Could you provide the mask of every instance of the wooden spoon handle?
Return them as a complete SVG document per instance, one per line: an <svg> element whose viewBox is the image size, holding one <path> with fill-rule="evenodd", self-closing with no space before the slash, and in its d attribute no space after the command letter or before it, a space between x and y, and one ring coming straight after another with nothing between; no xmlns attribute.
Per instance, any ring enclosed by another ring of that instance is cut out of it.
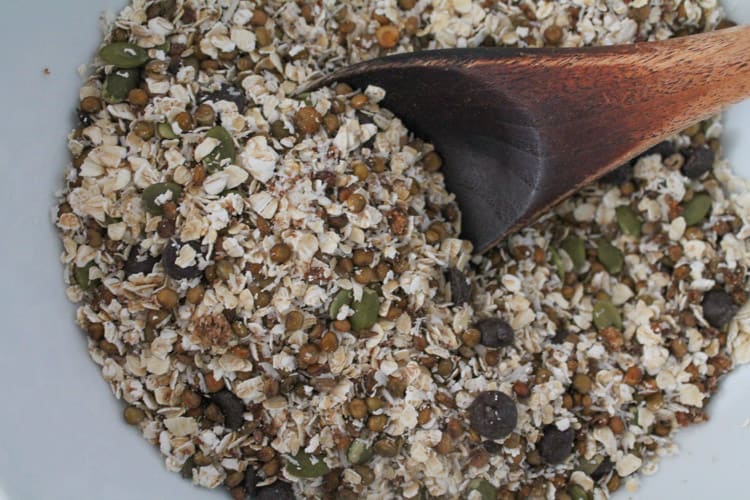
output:
<svg viewBox="0 0 750 500"><path fill-rule="evenodd" d="M525 214L509 231L519 228L557 201L672 135L699 121L715 114L727 106L750 96L750 25L660 42L534 54L508 62L525 78L534 78L533 90L514 95L519 106L528 110L530 116L535 117L541 140L540 157L545 165ZM482 61L495 69L500 69L488 61Z"/></svg>

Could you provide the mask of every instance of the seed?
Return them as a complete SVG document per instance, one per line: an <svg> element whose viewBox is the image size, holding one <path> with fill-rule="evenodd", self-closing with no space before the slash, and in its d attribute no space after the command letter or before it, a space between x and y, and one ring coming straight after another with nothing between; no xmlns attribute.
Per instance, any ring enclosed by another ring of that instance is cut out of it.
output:
<svg viewBox="0 0 750 500"><path fill-rule="evenodd" d="M186 294L186 300L191 304L196 305L202 302L204 291L202 285L198 285L189 289Z"/></svg>
<svg viewBox="0 0 750 500"><path fill-rule="evenodd" d="M206 387L208 393L214 393L224 388L224 382L223 378L216 379L211 371L204 377Z"/></svg>
<svg viewBox="0 0 750 500"><path fill-rule="evenodd" d="M216 139L220 142L207 156L203 158L203 164L209 173L213 173L227 166L235 161L236 153L235 145L232 137L227 130L220 126L216 126L207 131L205 137Z"/></svg>
<svg viewBox="0 0 750 500"><path fill-rule="evenodd" d="M144 65L148 59L148 55L146 50L136 45L124 42L115 42L100 48L99 55L105 63L124 69L130 69L139 67Z"/></svg>
<svg viewBox="0 0 750 500"><path fill-rule="evenodd" d="M355 265L362 267L371 265L374 259L375 254L373 251L361 249L356 249L353 253L352 259Z"/></svg>
<svg viewBox="0 0 750 500"><path fill-rule="evenodd" d="M373 326L377 320L379 309L379 302L378 293L368 288L364 288L361 300L354 302L351 306L355 313L349 319L353 330L358 331L366 330Z"/></svg>
<svg viewBox="0 0 750 500"><path fill-rule="evenodd" d="M338 117L335 114L329 113L324 116L322 120L323 126L328 134L334 134L339 130L340 124Z"/></svg>
<svg viewBox="0 0 750 500"><path fill-rule="evenodd" d="M592 380L587 374L577 373L573 378L572 385L575 390L581 394L585 394L589 393L591 389L593 384Z"/></svg>
<svg viewBox="0 0 750 500"><path fill-rule="evenodd" d="M190 390L184 390L181 396L182 405L189 409L194 409L200 407L202 399L200 395Z"/></svg>
<svg viewBox="0 0 750 500"><path fill-rule="evenodd" d="M293 310L288 313L285 319L285 326L286 330L290 332L298 330L302 328L304 321L304 315L301 311L297 310Z"/></svg>
<svg viewBox="0 0 750 500"><path fill-rule="evenodd" d="M568 488L568 494L571 500L588 500L591 498L586 491L578 484L574 484Z"/></svg>
<svg viewBox="0 0 750 500"><path fill-rule="evenodd" d="M444 432L439 442L436 447L437 452L442 455L446 455L454 451L455 446L452 438L448 434Z"/></svg>
<svg viewBox="0 0 750 500"><path fill-rule="evenodd" d="M139 121L134 123L132 129L136 136L146 141L151 139L154 135L154 129L152 124L144 121Z"/></svg>
<svg viewBox="0 0 750 500"><path fill-rule="evenodd" d="M382 432L387 424L387 417L384 415L373 415L368 419L367 424L368 429L374 432Z"/></svg>
<svg viewBox="0 0 750 500"><path fill-rule="evenodd" d="M174 119L181 131L183 132L192 130L193 126L193 119L190 113L184 111L177 114Z"/></svg>
<svg viewBox="0 0 750 500"><path fill-rule="evenodd" d="M135 69L124 69L116 68L107 76L102 88L102 96L105 102L112 104L120 103L126 100L131 90L137 87L140 79L140 72Z"/></svg>
<svg viewBox="0 0 750 500"><path fill-rule="evenodd" d="M711 290L704 295L702 302L703 316L710 325L718 329L722 328L731 321L739 309L729 294L722 290Z"/></svg>
<svg viewBox="0 0 750 500"><path fill-rule="evenodd" d="M253 26L262 26L266 24L268 17L266 13L261 9L255 9L252 14L252 16L249 22Z"/></svg>
<svg viewBox="0 0 750 500"><path fill-rule="evenodd" d="M390 24L378 27L375 34L379 45L385 49L392 49L398 45L400 38L400 33L398 27Z"/></svg>
<svg viewBox="0 0 750 500"><path fill-rule="evenodd" d="M313 106L306 106L299 109L296 113L294 119L295 127L303 134L307 135L312 134L318 131L322 122L322 117Z"/></svg>
<svg viewBox="0 0 750 500"><path fill-rule="evenodd" d="M347 451L347 460L352 464L356 465L365 463L371 459L373 455L373 451L372 448L368 447L365 441L358 439L352 442Z"/></svg>
<svg viewBox="0 0 750 500"><path fill-rule="evenodd" d="M330 471L323 457L315 457L303 451L300 451L287 462L286 471L289 475L302 478L314 478L323 476ZM267 497L260 494L258 498L273 498L269 496ZM292 498L290 497L282 497L285 498Z"/></svg>
<svg viewBox="0 0 750 500"><path fill-rule="evenodd" d="M424 168L427 172L437 172L442 167L443 161L439 154L438 155L435 151L431 151L424 156L422 161Z"/></svg>
<svg viewBox="0 0 750 500"><path fill-rule="evenodd" d="M514 332L511 326L505 321L499 318L486 318L475 324L475 328L479 330L481 334L481 344L487 347L496 348L509 346L513 344L514 338Z"/></svg>
<svg viewBox="0 0 750 500"><path fill-rule="evenodd" d="M373 446L373 450L377 455L389 458L392 458L397 456L399 452L399 448L395 441L391 439L386 438L375 442Z"/></svg>
<svg viewBox="0 0 750 500"><path fill-rule="evenodd" d="M543 435L537 447L542 458L547 464L559 464L566 460L573 450L573 446L575 438L575 431L571 426L564 431L560 431L555 424L546 425L543 431Z"/></svg>
<svg viewBox="0 0 750 500"><path fill-rule="evenodd" d="M233 266L230 260L220 260L216 265L216 274L217 278L223 281L227 281L232 275L233 271Z"/></svg>
<svg viewBox="0 0 750 500"><path fill-rule="evenodd" d="M616 208L616 220L623 233L635 237L640 237L643 222L635 211L628 205L624 205Z"/></svg>
<svg viewBox="0 0 750 500"><path fill-rule="evenodd" d="M632 366L626 370L623 380L627 385L633 386L637 385L641 382L643 375L641 369L636 366Z"/></svg>
<svg viewBox="0 0 750 500"><path fill-rule="evenodd" d="M267 29L263 26L258 26L255 31L256 39L259 47L266 47L270 45L273 40L273 36L272 32Z"/></svg>
<svg viewBox="0 0 750 500"><path fill-rule="evenodd" d="M395 398L402 398L405 396L407 387L408 387L408 382L402 378L395 376L390 376L387 383L386 387L389 393Z"/></svg>
<svg viewBox="0 0 750 500"><path fill-rule="evenodd" d="M171 200L178 200L182 193L182 187L175 183L168 182L166 183L159 183L153 184L145 189L142 195L143 204L147 212L153 215L164 215L164 199Z"/></svg>
<svg viewBox="0 0 750 500"><path fill-rule="evenodd" d="M102 108L102 104L101 100L97 97L93 96L86 96L80 103L80 109L85 113L91 114L100 112Z"/></svg>
<svg viewBox="0 0 750 500"><path fill-rule="evenodd" d="M323 352L333 352L337 350L339 344L337 335L333 331L328 331L322 336L320 343L320 347Z"/></svg>
<svg viewBox="0 0 750 500"><path fill-rule="evenodd" d="M359 269L355 274L354 279L358 284L366 285L372 282L376 281L376 274L374 270L370 268L365 268L363 269Z"/></svg>
<svg viewBox="0 0 750 500"><path fill-rule="evenodd" d="M329 317L334 320L338 314L339 310L345 305L350 305L353 299L353 294L351 290L347 290L341 289L334 298L329 308Z"/></svg>
<svg viewBox="0 0 750 500"><path fill-rule="evenodd" d="M302 368L306 368L311 365L317 363L319 356L319 351L318 347L314 344L307 343L301 346L299 352L297 356L297 361L298 365Z"/></svg>
<svg viewBox="0 0 750 500"><path fill-rule="evenodd" d="M365 401L359 398L355 398L350 401L349 406L349 412L352 417L356 419L364 419L367 415L367 409Z"/></svg>
<svg viewBox="0 0 750 500"><path fill-rule="evenodd" d="M593 310L593 321L597 329L601 330L607 327L613 326L618 329L622 329L622 320L619 310L608 300L598 300L595 304Z"/></svg>
<svg viewBox="0 0 750 500"><path fill-rule="evenodd" d="M543 34L546 42L551 45L557 45L561 41L563 34L562 29L556 25L552 25L545 29Z"/></svg>
<svg viewBox="0 0 750 500"><path fill-rule="evenodd" d="M165 288L157 292L156 299L159 304L166 309L172 309L179 304L179 295L173 290Z"/></svg>
<svg viewBox="0 0 750 500"><path fill-rule="evenodd" d="M367 204L367 200L363 195L358 193L354 193L346 200L347 207L354 213L360 213L364 209Z"/></svg>
<svg viewBox="0 0 750 500"><path fill-rule="evenodd" d="M468 411L472 428L484 437L494 440L503 438L510 434L515 428L517 421L517 409L515 403L510 397L503 393L498 391L486 391L480 393L470 405Z"/></svg>
<svg viewBox="0 0 750 500"><path fill-rule="evenodd" d="M687 177L693 179L698 179L712 169L715 158L715 155L711 148L706 146L702 146L689 151L688 152L688 157L682 169L683 174Z"/></svg>
<svg viewBox="0 0 750 500"><path fill-rule="evenodd" d="M145 420L146 416L143 410L134 406L127 406L124 410L123 415L126 423L133 426L138 425Z"/></svg>
<svg viewBox="0 0 750 500"><path fill-rule="evenodd" d="M127 97L127 101L134 106L142 107L148 105L148 96L147 92L140 88L135 88L130 90Z"/></svg>
<svg viewBox="0 0 750 500"><path fill-rule="evenodd" d="M605 268L610 275L618 274L622 271L624 263L624 254L607 240L601 239L598 244L597 249L597 259Z"/></svg>
<svg viewBox="0 0 750 500"><path fill-rule="evenodd" d="M351 98L351 103L350 101L351 106L355 109L361 109L370 102L367 96L363 94L357 94Z"/></svg>
<svg viewBox="0 0 750 500"><path fill-rule="evenodd" d="M571 234L561 242L561 249L565 251L571 260L575 269L579 269L586 263L586 252L583 240L579 237L577 235Z"/></svg>
<svg viewBox="0 0 750 500"><path fill-rule="evenodd" d="M216 117L216 115L212 107L208 104L205 103L198 106L194 114L195 121L200 125L205 126L209 126L214 124Z"/></svg>
<svg viewBox="0 0 750 500"><path fill-rule="evenodd" d="M469 347L473 347L479 344L481 337L481 333L478 329L474 328L470 328L463 332L462 336L462 340L465 345Z"/></svg>
<svg viewBox="0 0 750 500"><path fill-rule="evenodd" d="M693 196L693 198L684 205L682 216L688 226L693 226L702 223L711 212L712 204L710 196L704 193L700 193Z"/></svg>
<svg viewBox="0 0 750 500"><path fill-rule="evenodd" d="M400 9L405 10L411 10L416 4L417 0L398 0L398 5Z"/></svg>
<svg viewBox="0 0 750 500"><path fill-rule="evenodd" d="M286 262L290 259L292 251L290 246L285 243L278 243L271 248L270 253L270 257L271 261L278 264L282 264Z"/></svg>

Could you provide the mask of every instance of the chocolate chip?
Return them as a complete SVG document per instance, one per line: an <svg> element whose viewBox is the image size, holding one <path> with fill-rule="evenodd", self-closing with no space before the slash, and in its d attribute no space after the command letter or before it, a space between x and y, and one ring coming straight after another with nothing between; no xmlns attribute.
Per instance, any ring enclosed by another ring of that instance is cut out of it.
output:
<svg viewBox="0 0 750 500"><path fill-rule="evenodd" d="M504 347L512 345L514 338L514 332L511 326L505 321L499 318L486 318L478 322L475 326L481 333L481 344L487 347L493 348Z"/></svg>
<svg viewBox="0 0 750 500"><path fill-rule="evenodd" d="M136 247L131 247L130 251L126 260L124 267L125 276L126 278L132 275L142 273L145 275L151 273L154 266L158 261L160 257L153 257L149 254L141 255Z"/></svg>
<svg viewBox="0 0 750 500"><path fill-rule="evenodd" d="M696 179L701 177L713 167L715 156L713 151L708 146L703 146L687 151L686 153L687 159L682 169L684 175L689 178Z"/></svg>
<svg viewBox="0 0 750 500"><path fill-rule="evenodd" d="M711 290L704 295L702 303L703 315L707 322L712 326L719 329L731 321L737 312L739 308L734 302L731 296L722 290Z"/></svg>
<svg viewBox="0 0 750 500"><path fill-rule="evenodd" d="M478 395L469 407L469 418L473 429L477 431L480 435L493 440L503 438L511 433L515 428L517 421L517 409L514 401L507 395L498 391L485 391Z"/></svg>
<svg viewBox="0 0 750 500"><path fill-rule="evenodd" d="M632 165L628 163L617 168L611 171L601 178L601 181L608 184L617 185L621 185L630 180L633 171Z"/></svg>
<svg viewBox="0 0 750 500"><path fill-rule="evenodd" d="M296 498L291 484L280 480L278 480L270 485L258 489L257 494L254 498L254 500L295 500Z"/></svg>
<svg viewBox="0 0 750 500"><path fill-rule="evenodd" d="M572 451L575 438L575 432L573 428L569 428L564 431L560 431L555 424L544 426L543 436L539 443L538 448L540 454L545 462L549 464L557 464L566 460Z"/></svg>
<svg viewBox="0 0 750 500"><path fill-rule="evenodd" d="M612 461L608 458L604 458L600 465L591 473L591 478L595 481L597 481L609 475L609 474L613 469L614 465Z"/></svg>
<svg viewBox="0 0 750 500"><path fill-rule="evenodd" d="M503 445L490 440L482 442L482 445L486 451L490 454L500 454L503 449Z"/></svg>
<svg viewBox="0 0 750 500"><path fill-rule="evenodd" d="M257 485L256 487L258 481L256 471L252 466L248 466L245 472L243 483L244 488L248 499L255 499L257 496Z"/></svg>
<svg viewBox="0 0 750 500"><path fill-rule="evenodd" d="M200 254L200 245L194 241L183 243L176 239L172 239L165 246L162 257L162 263L167 274L174 279L191 279L200 275L201 271L198 266L197 257L195 264L184 268L177 265L176 261L182 248L187 245L191 246L197 254Z"/></svg>
<svg viewBox="0 0 750 500"><path fill-rule="evenodd" d="M212 398L221 411L224 416L224 420L226 427L235 430L239 429L244 423L244 417L245 407L244 402L229 390L224 389L214 394Z"/></svg>
<svg viewBox="0 0 750 500"><path fill-rule="evenodd" d="M247 106L247 99L243 90L231 85L223 84L220 89L212 92L200 92L197 97L198 105L208 101L214 102L225 101L234 102L237 106L240 113L244 113Z"/></svg>
<svg viewBox="0 0 750 500"><path fill-rule="evenodd" d="M447 270L447 275L450 286L452 298L454 305L462 305L468 303L471 298L472 287L470 282L464 273L456 268L452 267Z"/></svg>
<svg viewBox="0 0 750 500"><path fill-rule="evenodd" d="M655 154L659 154L662 158L666 158L670 156L676 152L674 145L669 141L663 141L646 151L642 156L647 156Z"/></svg>

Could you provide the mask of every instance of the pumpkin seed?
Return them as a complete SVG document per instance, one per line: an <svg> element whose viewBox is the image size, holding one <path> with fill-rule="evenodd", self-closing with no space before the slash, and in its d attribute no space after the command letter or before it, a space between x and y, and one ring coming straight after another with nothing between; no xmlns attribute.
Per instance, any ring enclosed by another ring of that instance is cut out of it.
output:
<svg viewBox="0 0 750 500"><path fill-rule="evenodd" d="M90 280L89 272L90 268L94 265L94 262L89 262L86 266L82 267L75 267L74 270L73 275L75 281L79 286L83 290L89 290L92 286L97 280Z"/></svg>
<svg viewBox="0 0 750 500"><path fill-rule="evenodd" d="M604 460L603 456L597 455L588 460L584 458L580 460L578 467L579 470L583 471L586 475L591 476L592 473L597 470L597 469Z"/></svg>
<svg viewBox="0 0 750 500"><path fill-rule="evenodd" d="M303 478L315 478L323 476L329 472L329 468L322 457L313 456L300 450L295 456L290 458L287 464L286 469L287 473L293 476Z"/></svg>
<svg viewBox="0 0 750 500"><path fill-rule="evenodd" d="M692 226L702 223L711 212L712 203L709 195L705 193L694 194L692 199L685 204L682 216L688 226Z"/></svg>
<svg viewBox="0 0 750 500"><path fill-rule="evenodd" d="M561 280L564 278L565 271L562 259L559 254L555 248L550 247L551 263L556 267L556 273Z"/></svg>
<svg viewBox="0 0 750 500"><path fill-rule="evenodd" d="M137 87L140 77L140 72L136 69L118 69L114 70L107 76L102 89L102 96L107 103L114 104L123 102L127 98L129 91Z"/></svg>
<svg viewBox="0 0 750 500"><path fill-rule="evenodd" d="M203 159L203 163L208 172L212 173L222 169L227 165L235 162L235 146L232 138L228 131L219 125L206 132L206 138L213 138L219 140L219 143L210 154Z"/></svg>
<svg viewBox="0 0 750 500"><path fill-rule="evenodd" d="M133 44L125 42L116 42L102 47L99 52L99 56L107 63L123 69L130 69L139 67L144 65L148 59L148 53L142 48Z"/></svg>
<svg viewBox="0 0 750 500"><path fill-rule="evenodd" d="M373 449L367 445L365 441L357 439L349 446L347 453L347 458L351 464L355 465L367 463L373 456Z"/></svg>
<svg viewBox="0 0 750 500"><path fill-rule="evenodd" d="M601 330L609 326L613 326L619 329L622 328L622 320L619 310L608 300L598 300L593 308L593 321L597 329Z"/></svg>
<svg viewBox="0 0 750 500"><path fill-rule="evenodd" d="M166 183L157 183L147 187L142 194L142 199L147 212L152 215L163 215L164 211L163 206L157 203L157 198L158 198L168 192L171 192L171 200L174 201L178 199L182 192L182 188L177 184L168 182Z"/></svg>
<svg viewBox="0 0 750 500"><path fill-rule="evenodd" d="M574 265L574 269L578 270L585 264L586 258L586 253L584 243L582 239L576 235L572 234L564 239L561 243L561 249L567 253Z"/></svg>
<svg viewBox="0 0 750 500"><path fill-rule="evenodd" d="M589 500L589 496L587 492L579 485L576 484L569 487L568 492L572 500Z"/></svg>
<svg viewBox="0 0 750 500"><path fill-rule="evenodd" d="M349 319L352 327L355 331L359 331L369 329L376 321L378 316L379 304L378 293L368 288L364 288L361 300L353 303L352 307L355 313Z"/></svg>
<svg viewBox="0 0 750 500"><path fill-rule="evenodd" d="M498 494L497 489L488 481L484 479L477 479L472 480L467 486L467 494L472 491L477 491L481 496L481 500L495 500Z"/></svg>
<svg viewBox="0 0 750 500"><path fill-rule="evenodd" d="M628 205L624 205L616 208L616 219L619 226L624 233L631 236L639 237L641 233L642 221L636 212Z"/></svg>
<svg viewBox="0 0 750 500"><path fill-rule="evenodd" d="M341 289L334 298L329 308L329 316L331 320L335 320L341 308L345 305L350 305L353 299L353 295L351 290L347 290Z"/></svg>
<svg viewBox="0 0 750 500"><path fill-rule="evenodd" d="M597 257L600 262L610 274L617 274L622 271L624 262L624 257L622 252L616 247L606 240L603 239L599 241L597 249Z"/></svg>
<svg viewBox="0 0 750 500"><path fill-rule="evenodd" d="M157 132L159 136L163 139L177 139L178 137L170 123L166 122L162 122L157 125Z"/></svg>

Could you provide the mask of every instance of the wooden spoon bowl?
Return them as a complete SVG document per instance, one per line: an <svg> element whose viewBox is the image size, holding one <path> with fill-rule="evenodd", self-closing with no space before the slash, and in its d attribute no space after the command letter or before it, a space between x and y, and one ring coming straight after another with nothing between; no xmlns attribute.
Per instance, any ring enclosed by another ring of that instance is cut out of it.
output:
<svg viewBox="0 0 750 500"><path fill-rule="evenodd" d="M438 50L395 55L350 66L315 83L312 87L340 81L362 88L373 84L388 91L383 106L395 112L414 133L434 143L444 159L443 169L448 189L455 194L462 212L462 235L473 242L478 253L485 251L510 232L526 224L570 194L689 125L713 115L726 106L750 96L750 27L737 27L715 32L651 43L576 49L524 49L490 48Z"/></svg>

